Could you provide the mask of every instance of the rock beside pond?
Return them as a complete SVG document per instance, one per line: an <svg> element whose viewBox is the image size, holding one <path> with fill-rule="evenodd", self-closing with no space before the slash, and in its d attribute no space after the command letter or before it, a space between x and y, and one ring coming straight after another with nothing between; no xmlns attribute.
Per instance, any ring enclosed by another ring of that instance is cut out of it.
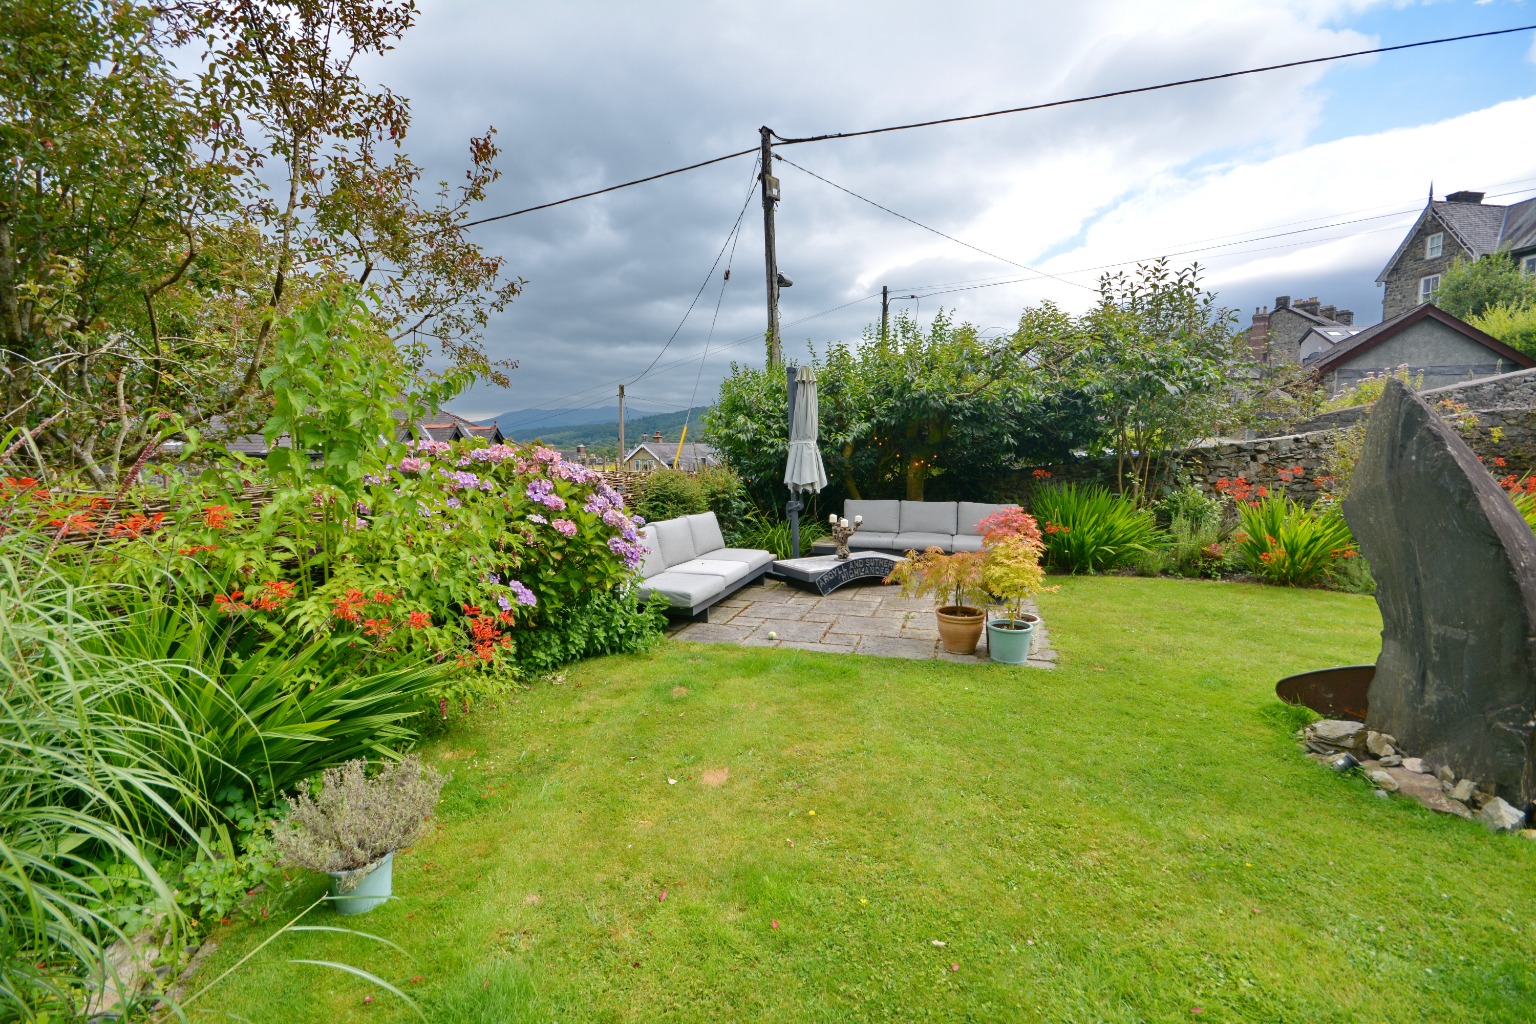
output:
<svg viewBox="0 0 1536 1024"><path fill-rule="evenodd" d="M1448 793L1448 797L1465 803L1471 801L1476 788L1475 783L1469 779L1461 779L1452 786Z"/></svg>
<svg viewBox="0 0 1536 1024"><path fill-rule="evenodd" d="M1386 734L1368 730L1366 736L1366 748L1369 753L1377 757L1387 757L1395 754L1394 739Z"/></svg>
<svg viewBox="0 0 1536 1024"><path fill-rule="evenodd" d="M1406 770L1418 774L1427 774L1427 769L1422 759L1415 757L1405 757L1402 762L1402 767Z"/></svg>
<svg viewBox="0 0 1536 1024"><path fill-rule="evenodd" d="M1398 782L1389 771L1382 769L1373 769L1367 772L1367 777L1380 789L1388 793L1397 792L1400 787Z"/></svg>
<svg viewBox="0 0 1536 1024"><path fill-rule="evenodd" d="M1444 784L1448 786L1452 784L1456 781L1455 772L1448 766L1442 765L1436 769L1435 777Z"/></svg>
<svg viewBox="0 0 1536 1024"><path fill-rule="evenodd" d="M1399 755L1393 753L1380 758L1380 764L1384 767L1393 767L1401 765L1404 759Z"/></svg>

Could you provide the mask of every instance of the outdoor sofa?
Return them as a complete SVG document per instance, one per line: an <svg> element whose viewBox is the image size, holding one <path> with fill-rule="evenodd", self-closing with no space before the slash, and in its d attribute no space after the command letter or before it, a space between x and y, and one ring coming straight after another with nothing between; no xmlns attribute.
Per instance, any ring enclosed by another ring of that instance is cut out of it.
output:
<svg viewBox="0 0 1536 1024"><path fill-rule="evenodd" d="M641 543L649 549L640 568L642 579L640 597L647 601L653 592L667 598L671 614L707 621L707 608L738 590L763 578L775 556L766 550L726 547L721 529L713 512L650 523L640 531Z"/></svg>
<svg viewBox="0 0 1536 1024"><path fill-rule="evenodd" d="M856 516L862 516L861 528L849 538L849 549L903 553L909 550L922 551L935 545L946 552L980 551L982 547L982 539L976 524L991 514L1017 505L945 501L872 500L847 500L842 515L852 523ZM813 552L826 553L835 549L831 540L820 540L813 545Z"/></svg>

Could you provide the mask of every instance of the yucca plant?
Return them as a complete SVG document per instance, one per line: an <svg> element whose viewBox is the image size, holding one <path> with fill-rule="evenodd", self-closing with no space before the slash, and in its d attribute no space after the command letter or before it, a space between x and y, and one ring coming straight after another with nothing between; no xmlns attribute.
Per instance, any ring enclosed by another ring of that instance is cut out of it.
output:
<svg viewBox="0 0 1536 1024"><path fill-rule="evenodd" d="M1240 524L1233 540L1246 567L1260 578L1283 585L1304 586L1319 584L1339 563L1359 555L1352 535L1337 505L1320 505L1309 508L1282 495L1272 495L1262 500L1238 505Z"/></svg>
<svg viewBox="0 0 1536 1024"><path fill-rule="evenodd" d="M1115 495L1104 486L1067 483L1037 488L1031 499L1031 510L1041 524L1048 567L1071 573L1089 573L1105 571L1127 564L1138 555L1156 550L1163 543L1152 510L1139 508L1130 499Z"/></svg>

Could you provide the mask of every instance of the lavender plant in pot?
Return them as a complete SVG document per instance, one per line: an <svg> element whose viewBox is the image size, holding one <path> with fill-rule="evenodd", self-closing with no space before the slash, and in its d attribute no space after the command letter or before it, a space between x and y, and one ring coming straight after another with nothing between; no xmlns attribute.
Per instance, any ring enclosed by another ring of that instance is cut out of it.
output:
<svg viewBox="0 0 1536 1024"><path fill-rule="evenodd" d="M303 793L288 800L289 815L271 826L274 851L286 865L328 873L332 880L330 901L343 916L365 913L392 897L392 864L394 852L418 840L439 798L445 778L412 754L368 777L366 761L359 759L325 770L318 795Z"/></svg>
<svg viewBox="0 0 1536 1024"><path fill-rule="evenodd" d="M986 614L975 603L984 593L982 575L985 553L980 551L947 554L935 545L919 554L910 550L885 581L900 585L904 596L932 597L935 601L940 639L945 652L958 654L974 654L983 629Z"/></svg>

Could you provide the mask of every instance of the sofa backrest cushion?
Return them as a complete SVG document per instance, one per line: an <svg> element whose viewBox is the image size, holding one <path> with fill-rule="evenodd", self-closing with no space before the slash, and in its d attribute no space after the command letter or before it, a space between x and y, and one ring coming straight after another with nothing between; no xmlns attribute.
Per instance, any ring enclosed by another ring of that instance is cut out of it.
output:
<svg viewBox="0 0 1536 1024"><path fill-rule="evenodd" d="M659 546L665 566L669 568L690 560L697 556L690 525L685 517L653 523Z"/></svg>
<svg viewBox="0 0 1536 1024"><path fill-rule="evenodd" d="M968 535L980 535L976 525L984 518L1004 509L1018 508L1018 505L966 502L958 502L958 524L957 534Z"/></svg>
<svg viewBox="0 0 1536 1024"><path fill-rule="evenodd" d="M860 528L863 531L894 534L900 531L899 514L900 503L896 500L847 500L845 504L844 516L852 523L856 516L863 516L863 521Z"/></svg>
<svg viewBox="0 0 1536 1024"><path fill-rule="evenodd" d="M955 502L904 501L900 501L900 533L929 533L951 535L956 534L957 506Z"/></svg>
<svg viewBox="0 0 1536 1024"><path fill-rule="evenodd" d="M660 549L654 524L643 527L639 532L640 543L648 549L642 560L639 571L642 578L648 578L658 575L668 567Z"/></svg>
<svg viewBox="0 0 1536 1024"><path fill-rule="evenodd" d="M712 512L691 515L683 517L687 522L691 532L695 555L702 556L709 552L716 551L726 546L716 515Z"/></svg>

